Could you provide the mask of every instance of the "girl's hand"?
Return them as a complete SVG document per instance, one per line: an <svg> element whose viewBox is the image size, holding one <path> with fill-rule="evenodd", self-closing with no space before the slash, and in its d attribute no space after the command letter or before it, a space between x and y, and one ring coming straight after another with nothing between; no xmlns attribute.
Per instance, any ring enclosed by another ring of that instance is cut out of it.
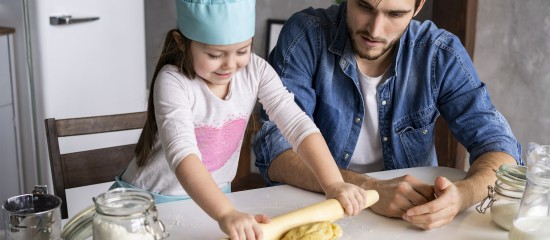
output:
<svg viewBox="0 0 550 240"><path fill-rule="evenodd" d="M231 240L261 240L263 237L262 229L258 223L270 223L270 219L267 215L259 214L254 216L249 214L234 210L222 216L219 220L218 223L222 231L228 235Z"/></svg>
<svg viewBox="0 0 550 240"><path fill-rule="evenodd" d="M360 187L353 184L347 183L342 181L330 185L326 188L325 192L327 199L334 198L338 200L344 208L345 212L348 216L353 216L358 214L364 207L366 203L366 192Z"/></svg>

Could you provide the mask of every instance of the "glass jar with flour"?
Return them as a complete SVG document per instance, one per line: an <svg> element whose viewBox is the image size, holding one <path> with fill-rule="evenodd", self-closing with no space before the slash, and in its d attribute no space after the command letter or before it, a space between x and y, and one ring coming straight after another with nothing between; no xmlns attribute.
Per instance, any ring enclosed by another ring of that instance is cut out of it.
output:
<svg viewBox="0 0 550 240"><path fill-rule="evenodd" d="M158 240L168 237L168 233L165 231L164 226L158 217L152 194L136 189L118 188L103 193L98 196L93 198L94 205L90 206L79 213L66 224L61 235L62 239L81 240L87 239L91 236L95 239L139 240Z"/></svg>
<svg viewBox="0 0 550 240"><path fill-rule="evenodd" d="M491 218L493 222L503 229L510 230L514 219L517 214L525 187L526 179L526 169L524 166L512 165L501 165L498 170L495 171L497 179L495 182L494 186L488 186L488 195L476 208L478 212L485 213L487 209L490 209Z"/></svg>
<svg viewBox="0 0 550 240"><path fill-rule="evenodd" d="M136 240L156 240L166 237L164 226L157 216L157 211L152 196L147 192L131 189L118 188L102 194L94 199L96 215L93 220L93 234L94 238L101 239Z"/></svg>

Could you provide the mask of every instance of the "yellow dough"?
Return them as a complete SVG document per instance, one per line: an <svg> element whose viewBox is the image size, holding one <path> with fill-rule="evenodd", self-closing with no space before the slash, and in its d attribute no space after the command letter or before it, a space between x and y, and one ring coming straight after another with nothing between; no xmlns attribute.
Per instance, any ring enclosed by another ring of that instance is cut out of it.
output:
<svg viewBox="0 0 550 240"><path fill-rule="evenodd" d="M343 232L341 227L339 225L326 221L322 222L317 222L311 223L296 227L288 231L281 240L333 240L337 239L341 237Z"/></svg>
<svg viewBox="0 0 550 240"><path fill-rule="evenodd" d="M315 222L322 222L326 221L330 223L340 219L346 216L344 209L338 200L334 199L329 199L280 215L271 219L271 223L260 223L265 240L279 240L290 230L305 224ZM363 209L371 206L379 200L379 193L375 190L366 190L367 200ZM321 238L313 237L313 239L323 239Z"/></svg>

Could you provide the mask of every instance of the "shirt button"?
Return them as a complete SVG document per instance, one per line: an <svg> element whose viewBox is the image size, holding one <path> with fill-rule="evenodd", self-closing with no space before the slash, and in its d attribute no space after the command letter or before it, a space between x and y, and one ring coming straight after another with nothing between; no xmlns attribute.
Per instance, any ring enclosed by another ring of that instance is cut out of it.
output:
<svg viewBox="0 0 550 240"><path fill-rule="evenodd" d="M426 129L421 132L425 135L428 133L428 130Z"/></svg>
<svg viewBox="0 0 550 240"><path fill-rule="evenodd" d="M382 105L386 105L387 101L386 103L386 100L384 100L380 103L382 103Z"/></svg>
<svg viewBox="0 0 550 240"><path fill-rule="evenodd" d="M387 137L383 137L383 141L386 142L388 141L388 138Z"/></svg>
<svg viewBox="0 0 550 240"><path fill-rule="evenodd" d="M344 155L344 159L348 159L349 158L349 154L347 153L345 154Z"/></svg>
<svg viewBox="0 0 550 240"><path fill-rule="evenodd" d="M355 123L359 123L361 120L361 118L357 117L354 119Z"/></svg>

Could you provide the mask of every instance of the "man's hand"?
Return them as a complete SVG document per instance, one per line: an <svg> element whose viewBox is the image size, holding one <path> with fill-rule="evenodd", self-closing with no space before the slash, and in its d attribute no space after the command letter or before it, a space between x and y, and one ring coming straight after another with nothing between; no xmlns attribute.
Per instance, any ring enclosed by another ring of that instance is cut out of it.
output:
<svg viewBox="0 0 550 240"><path fill-rule="evenodd" d="M453 219L460 211L463 205L458 187L446 178L442 177L438 177L435 181L434 187L436 199L427 203L408 209L402 216L403 219L422 229L430 229L437 228L450 223Z"/></svg>
<svg viewBox="0 0 550 240"><path fill-rule="evenodd" d="M407 175L389 180L372 180L367 189L373 189L378 191L381 199L374 205L370 207L375 213L385 216L402 218L403 214L408 210L413 207L424 204L434 199L434 190L432 186L421 181L413 176Z"/></svg>

